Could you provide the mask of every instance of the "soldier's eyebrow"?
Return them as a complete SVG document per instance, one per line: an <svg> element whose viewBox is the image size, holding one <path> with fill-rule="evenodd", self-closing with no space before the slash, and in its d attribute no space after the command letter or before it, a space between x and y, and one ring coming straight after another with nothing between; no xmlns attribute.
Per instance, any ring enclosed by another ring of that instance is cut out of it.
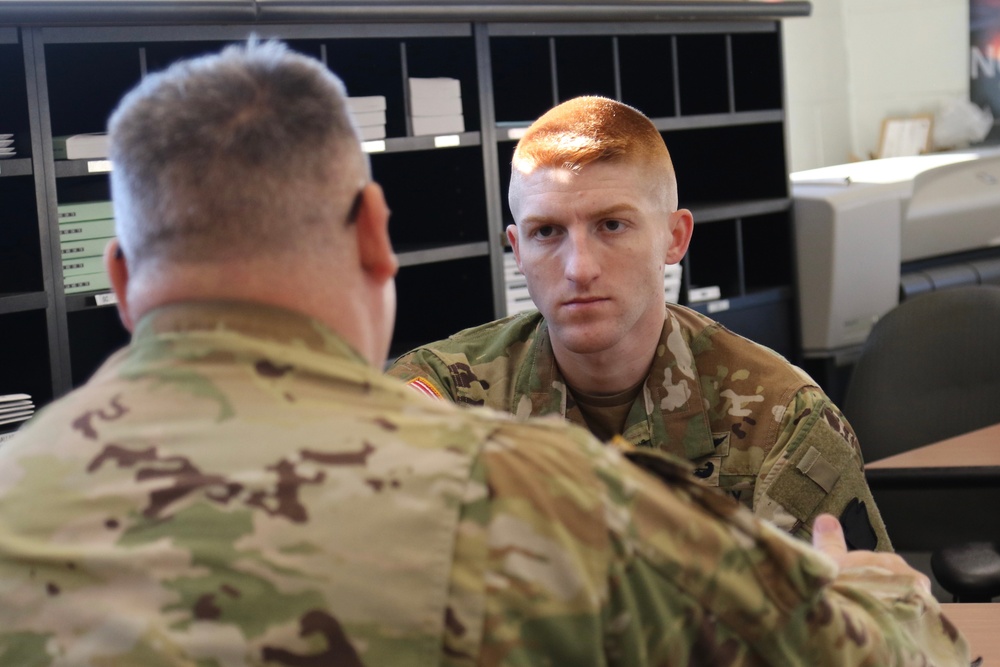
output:
<svg viewBox="0 0 1000 667"><path fill-rule="evenodd" d="M631 213L635 213L639 211L638 207L628 202L619 202L588 213L588 218L593 220L613 218L619 216ZM561 223L561 218L555 216L545 215L530 215L525 217L521 220L521 224L536 226L552 225Z"/></svg>

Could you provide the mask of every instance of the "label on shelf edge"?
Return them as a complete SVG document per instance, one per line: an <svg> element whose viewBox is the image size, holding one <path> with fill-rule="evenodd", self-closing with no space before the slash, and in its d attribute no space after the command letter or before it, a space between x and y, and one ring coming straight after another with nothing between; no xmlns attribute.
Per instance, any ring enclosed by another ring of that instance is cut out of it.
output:
<svg viewBox="0 0 1000 667"><path fill-rule="evenodd" d="M382 152L386 151L386 144L384 140L373 140L371 141L366 141L361 143L362 150L367 153Z"/></svg>
<svg viewBox="0 0 1000 667"><path fill-rule="evenodd" d="M117 304L117 298L114 292L105 293L94 295L95 303L96 305L100 306Z"/></svg>
<svg viewBox="0 0 1000 667"><path fill-rule="evenodd" d="M112 171L112 164L110 160L93 160L87 162L87 169L88 173L106 173Z"/></svg>
<svg viewBox="0 0 1000 667"><path fill-rule="evenodd" d="M714 301L707 304L707 310L709 314L711 314L725 311L730 308L730 303L728 299L721 299L723 300Z"/></svg>
<svg viewBox="0 0 1000 667"><path fill-rule="evenodd" d="M434 144L435 148L442 148L460 146L460 137L456 134L452 134L450 135L442 135L434 137Z"/></svg>

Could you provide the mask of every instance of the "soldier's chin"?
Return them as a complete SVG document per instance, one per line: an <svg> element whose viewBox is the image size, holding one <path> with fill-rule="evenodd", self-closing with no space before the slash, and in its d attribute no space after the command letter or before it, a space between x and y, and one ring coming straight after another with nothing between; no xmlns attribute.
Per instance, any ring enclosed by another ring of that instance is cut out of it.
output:
<svg viewBox="0 0 1000 667"><path fill-rule="evenodd" d="M559 346L575 354L594 354L609 350L619 341L619 337L594 325L569 325L552 328L552 336Z"/></svg>

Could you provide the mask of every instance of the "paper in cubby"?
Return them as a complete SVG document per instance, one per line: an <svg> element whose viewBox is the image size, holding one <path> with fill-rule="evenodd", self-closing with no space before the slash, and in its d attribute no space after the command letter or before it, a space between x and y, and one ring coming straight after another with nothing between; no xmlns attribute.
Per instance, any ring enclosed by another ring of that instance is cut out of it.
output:
<svg viewBox="0 0 1000 667"><path fill-rule="evenodd" d="M465 128L461 94L461 82L457 79L445 77L427 78L409 77L408 82L410 97L410 116L412 131L415 136L460 133L464 132Z"/></svg>
<svg viewBox="0 0 1000 667"><path fill-rule="evenodd" d="M382 96L366 96L362 97L347 97L349 111L363 141L382 139L386 137L386 98Z"/></svg>

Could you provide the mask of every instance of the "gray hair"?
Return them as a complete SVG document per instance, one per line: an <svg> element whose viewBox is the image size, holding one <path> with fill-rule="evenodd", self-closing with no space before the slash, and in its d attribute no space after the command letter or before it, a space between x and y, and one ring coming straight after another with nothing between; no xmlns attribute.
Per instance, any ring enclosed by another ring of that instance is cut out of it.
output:
<svg viewBox="0 0 1000 667"><path fill-rule="evenodd" d="M150 75L125 96L109 120L111 179L118 238L133 271L147 260L174 262L205 262L240 257L264 257L311 246L330 237L336 225L344 224L355 195L371 174L349 115L343 83L319 62L293 52L280 42L250 40L247 44L228 46L222 52L176 63L162 72Z"/></svg>

